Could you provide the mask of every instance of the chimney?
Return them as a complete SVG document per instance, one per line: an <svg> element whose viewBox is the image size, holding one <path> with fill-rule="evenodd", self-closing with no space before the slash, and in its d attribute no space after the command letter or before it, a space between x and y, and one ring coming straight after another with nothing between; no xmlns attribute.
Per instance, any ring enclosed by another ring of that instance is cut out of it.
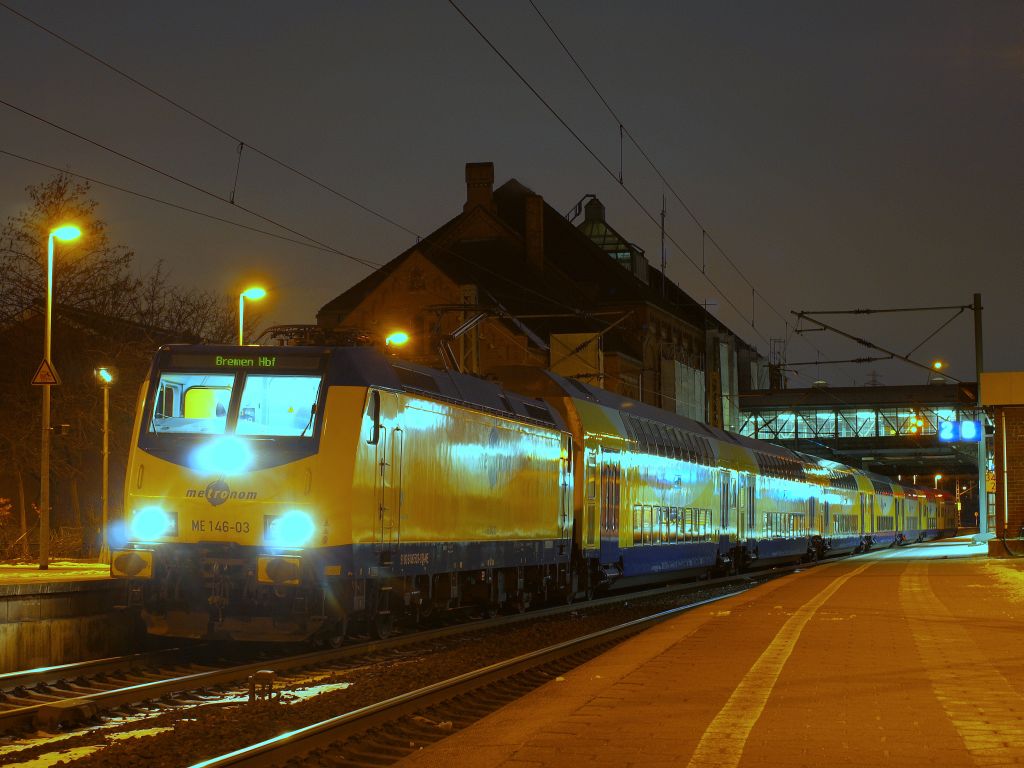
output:
<svg viewBox="0 0 1024 768"><path fill-rule="evenodd" d="M543 271L544 267L544 202L542 196L531 194L526 197L525 202L525 233L524 233L527 263L538 271Z"/></svg>
<svg viewBox="0 0 1024 768"><path fill-rule="evenodd" d="M466 213L476 206L482 206L488 210L495 210L493 198L494 166L490 161L485 163L467 163L465 167L465 176L467 188L467 198L463 209Z"/></svg>

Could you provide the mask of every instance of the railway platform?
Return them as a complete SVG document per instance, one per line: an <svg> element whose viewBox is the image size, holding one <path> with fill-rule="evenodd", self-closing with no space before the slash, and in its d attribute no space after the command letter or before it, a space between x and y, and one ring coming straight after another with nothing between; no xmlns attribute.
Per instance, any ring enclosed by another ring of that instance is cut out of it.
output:
<svg viewBox="0 0 1024 768"><path fill-rule="evenodd" d="M110 579L108 563L74 560L60 560L51 562L46 570L40 570L36 562L0 563L0 587L23 584L44 583L57 583L87 580L95 580ZM0 594L6 594L1 589Z"/></svg>
<svg viewBox="0 0 1024 768"><path fill-rule="evenodd" d="M402 760L403 768L563 768L567 766L623 766L711 768L765 768L769 766L897 766L901 768L1024 765L1024 559L988 559L986 545L968 537L882 551L818 566L671 619L633 638L458 733Z"/></svg>
<svg viewBox="0 0 1024 768"><path fill-rule="evenodd" d="M138 646L140 635L136 617L115 607L124 601L124 585L109 577L109 566L104 563L73 561L53 561L47 570L40 570L37 563L0 563L0 673L23 669L74 662L91 657L128 652Z"/></svg>

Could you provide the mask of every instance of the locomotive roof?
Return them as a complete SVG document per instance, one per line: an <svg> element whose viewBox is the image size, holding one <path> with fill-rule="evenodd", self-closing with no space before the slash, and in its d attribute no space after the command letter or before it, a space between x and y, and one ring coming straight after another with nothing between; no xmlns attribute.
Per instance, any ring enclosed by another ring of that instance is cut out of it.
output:
<svg viewBox="0 0 1024 768"><path fill-rule="evenodd" d="M155 365L165 364L175 356L203 355L208 356L219 355L230 358L246 355L272 355L295 359L322 356L328 360L326 370L329 385L373 387L416 393L431 398L463 404L516 420L524 420L567 431L567 427L559 414L542 400L530 398L507 390L496 383L473 376L450 371L444 371L389 357L372 347L285 346L173 345L166 345L160 349Z"/></svg>

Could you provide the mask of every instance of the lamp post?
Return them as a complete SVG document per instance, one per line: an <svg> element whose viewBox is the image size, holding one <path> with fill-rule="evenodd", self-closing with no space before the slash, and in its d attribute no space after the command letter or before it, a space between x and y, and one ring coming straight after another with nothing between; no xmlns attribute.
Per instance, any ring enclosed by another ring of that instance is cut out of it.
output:
<svg viewBox="0 0 1024 768"><path fill-rule="evenodd" d="M39 569L47 571L49 558L50 516L49 484L50 458L50 388L55 381L51 359L51 342L54 245L55 238L66 242L80 237L81 232L76 226L64 225L51 230L48 238L47 283L43 363L40 368L40 374L45 366L48 376L40 382L43 387L41 439L40 519Z"/></svg>
<svg viewBox="0 0 1024 768"><path fill-rule="evenodd" d="M938 486L938 482L943 478L943 474L935 474L934 477L934 489L937 490Z"/></svg>
<svg viewBox="0 0 1024 768"><path fill-rule="evenodd" d="M103 437L102 460L102 488L101 541L99 557L100 562L109 562L108 527L108 517L109 437L109 397L110 387L114 380L114 369L107 367L100 367L93 372L103 391L103 426L102 433Z"/></svg>
<svg viewBox="0 0 1024 768"><path fill-rule="evenodd" d="M266 295L266 290L261 287L255 286L247 289L240 293L239 298L239 345L244 345L244 329L243 331L244 305L245 299L256 300L263 299Z"/></svg>

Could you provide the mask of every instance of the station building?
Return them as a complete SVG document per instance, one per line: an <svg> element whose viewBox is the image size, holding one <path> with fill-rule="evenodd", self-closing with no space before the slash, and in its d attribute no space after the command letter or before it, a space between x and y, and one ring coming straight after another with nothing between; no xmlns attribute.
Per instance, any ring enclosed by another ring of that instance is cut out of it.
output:
<svg viewBox="0 0 1024 768"><path fill-rule="evenodd" d="M993 454L994 530L997 537L989 542L989 553L995 556L1024 556L1024 372L994 372L981 374L981 402L990 410L995 428L995 440Z"/></svg>
<svg viewBox="0 0 1024 768"><path fill-rule="evenodd" d="M492 163L469 163L465 167L466 200L461 213L318 310L317 325L325 334L380 339L399 329L409 334L408 345L395 353L414 362L486 376L506 365L539 366L707 423L733 430L739 426L738 392L768 385L768 364L751 347L647 261L644 252L607 223L604 207L596 197L588 194L567 217L550 206L541 196L513 178L495 189ZM584 215L578 226L571 218Z"/></svg>

